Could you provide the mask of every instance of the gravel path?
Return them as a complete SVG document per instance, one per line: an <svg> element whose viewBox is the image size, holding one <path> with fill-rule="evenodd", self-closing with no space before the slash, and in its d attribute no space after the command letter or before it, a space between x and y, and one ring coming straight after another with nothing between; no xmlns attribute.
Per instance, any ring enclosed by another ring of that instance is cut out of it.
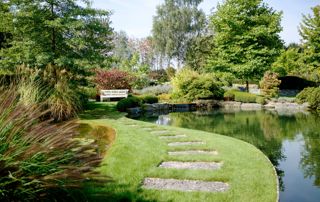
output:
<svg viewBox="0 0 320 202"><path fill-rule="evenodd" d="M216 155L219 153L216 151L212 151L196 150L191 150L187 151L175 151L169 152L167 153L171 156L182 155L197 155L201 154L208 155Z"/></svg>
<svg viewBox="0 0 320 202"><path fill-rule="evenodd" d="M228 190L230 186L226 183L220 182L212 182L193 180L182 180L170 179L150 178L146 178L143 183L143 188L148 189L167 190L188 191L193 191L214 192L224 192Z"/></svg>
<svg viewBox="0 0 320 202"><path fill-rule="evenodd" d="M175 146L179 146L194 145L204 145L205 143L201 141L196 141L192 142L176 142L168 143L168 146L173 146L171 147Z"/></svg>
<svg viewBox="0 0 320 202"><path fill-rule="evenodd" d="M159 167L164 168L182 169L190 169L195 170L199 169L210 170L216 170L221 168L222 164L223 163L209 162L184 162L171 161L167 162L164 162L159 165Z"/></svg>

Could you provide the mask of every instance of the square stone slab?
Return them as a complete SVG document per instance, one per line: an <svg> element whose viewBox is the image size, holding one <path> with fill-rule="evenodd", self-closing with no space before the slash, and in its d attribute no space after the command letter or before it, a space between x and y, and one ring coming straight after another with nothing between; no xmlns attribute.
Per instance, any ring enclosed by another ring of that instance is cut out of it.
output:
<svg viewBox="0 0 320 202"><path fill-rule="evenodd" d="M146 189L165 190L171 190L189 192L195 191L208 192L224 192L228 190L229 190L229 186L227 183L219 182L212 182L196 180L185 180L169 179L151 178L147 178L143 180L143 185L142 187Z"/></svg>

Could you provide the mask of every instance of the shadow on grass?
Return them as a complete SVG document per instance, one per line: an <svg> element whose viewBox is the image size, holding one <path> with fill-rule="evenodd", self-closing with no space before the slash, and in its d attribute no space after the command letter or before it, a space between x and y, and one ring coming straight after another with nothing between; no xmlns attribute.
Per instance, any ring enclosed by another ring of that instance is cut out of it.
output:
<svg viewBox="0 0 320 202"><path fill-rule="evenodd" d="M118 119L123 117L126 115L123 113L121 113L116 110L116 103L114 102L89 102L85 107L84 111L79 115L79 118L83 120L87 120L104 119Z"/></svg>
<svg viewBox="0 0 320 202"><path fill-rule="evenodd" d="M156 202L156 200L154 199L145 199L142 195L141 190L131 191L129 185L118 184L112 183L107 183L105 188L98 188L98 189L91 186L87 187L86 192L89 194L86 194L87 196L86 200L89 201L106 202L104 201L113 202Z"/></svg>
<svg viewBox="0 0 320 202"><path fill-rule="evenodd" d="M82 189L73 189L59 190L51 191L42 201L50 202L50 201L73 202L156 202L156 199L145 199L142 195L140 190L135 191L137 192L129 191L129 185L120 185L116 184L109 182L111 183L106 183L104 187L98 186L93 186L89 184Z"/></svg>

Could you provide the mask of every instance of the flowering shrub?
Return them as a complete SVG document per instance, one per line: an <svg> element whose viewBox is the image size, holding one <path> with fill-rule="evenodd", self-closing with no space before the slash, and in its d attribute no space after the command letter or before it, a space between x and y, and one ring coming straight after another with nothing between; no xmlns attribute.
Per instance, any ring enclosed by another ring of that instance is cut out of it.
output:
<svg viewBox="0 0 320 202"><path fill-rule="evenodd" d="M94 72L96 73L94 80L94 83L97 85L98 89L102 90L123 89L127 89L131 90L131 82L133 79L133 77L126 72L115 69L109 70L98 69Z"/></svg>

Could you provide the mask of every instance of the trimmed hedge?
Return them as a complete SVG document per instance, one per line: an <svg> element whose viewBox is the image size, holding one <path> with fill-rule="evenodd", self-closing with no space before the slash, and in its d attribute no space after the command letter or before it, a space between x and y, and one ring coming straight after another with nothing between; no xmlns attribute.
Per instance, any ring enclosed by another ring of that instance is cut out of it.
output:
<svg viewBox="0 0 320 202"><path fill-rule="evenodd" d="M131 97L126 98L119 101L116 106L118 111L122 112L126 112L128 108L140 107L142 102L138 97L131 96Z"/></svg>
<svg viewBox="0 0 320 202"><path fill-rule="evenodd" d="M248 103L256 103L257 97L258 97L257 95L245 92L235 92L235 101L239 102Z"/></svg>
<svg viewBox="0 0 320 202"><path fill-rule="evenodd" d="M155 96L150 95L146 95L146 96L141 97L143 103L151 104L158 103L159 102L159 98Z"/></svg>

